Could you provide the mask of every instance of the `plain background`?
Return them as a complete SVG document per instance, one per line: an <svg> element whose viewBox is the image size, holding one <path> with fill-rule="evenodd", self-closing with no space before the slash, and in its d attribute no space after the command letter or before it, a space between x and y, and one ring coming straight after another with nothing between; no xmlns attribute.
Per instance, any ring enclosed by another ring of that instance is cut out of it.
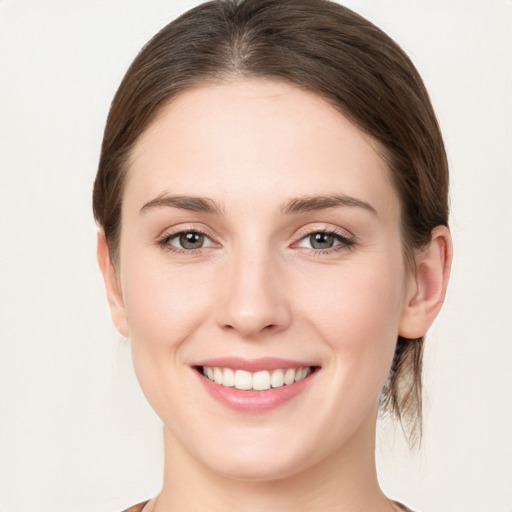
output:
<svg viewBox="0 0 512 512"><path fill-rule="evenodd" d="M139 390L131 366L128 342L120 338L110 323L101 278L95 260L95 228L91 211L91 192L108 105L128 65L146 40L173 18L199 1L172 0L0 0L0 512L113 512L156 494L161 482L161 427ZM454 267L447 302L429 337L425 356L427 403L423 446L419 453L409 452L400 436L385 422L379 434L378 466L384 491L423 512L512 512L512 259L512 2L508 0L423 1L393 0L350 0L347 5L373 21L396 39L412 58L427 84L445 137L451 168L452 229L455 247Z"/></svg>

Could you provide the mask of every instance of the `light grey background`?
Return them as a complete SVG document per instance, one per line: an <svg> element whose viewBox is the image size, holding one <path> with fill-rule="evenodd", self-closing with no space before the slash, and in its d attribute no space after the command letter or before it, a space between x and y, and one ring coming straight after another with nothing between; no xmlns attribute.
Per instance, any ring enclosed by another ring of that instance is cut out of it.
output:
<svg viewBox="0 0 512 512"><path fill-rule="evenodd" d="M145 41L173 17L199 2L162 0L0 0L0 512L113 512L152 495L159 490L161 475L160 423L142 397L131 368L129 349L110 324L101 280L95 259L95 232L90 203L102 132L111 97L131 60ZM351 0L347 4L391 34L410 55L426 81L445 136L452 171L452 228L455 246L454 268L447 303L428 340L426 352L427 409L423 447L419 453L411 453L386 423L379 433L378 461L383 490L423 512L512 512L512 258L512 36L512 2L508 0L423 1L397 0Z"/></svg>

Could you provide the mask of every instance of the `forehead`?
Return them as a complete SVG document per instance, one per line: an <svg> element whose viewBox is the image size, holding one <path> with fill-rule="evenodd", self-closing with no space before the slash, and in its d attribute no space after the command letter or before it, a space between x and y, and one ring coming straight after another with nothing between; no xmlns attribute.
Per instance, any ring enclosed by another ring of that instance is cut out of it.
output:
<svg viewBox="0 0 512 512"><path fill-rule="evenodd" d="M181 94L163 107L156 118L140 137L133 150L129 161L126 194L135 190L147 200L167 192L212 196L222 194L222 200L242 200L264 198L269 202L274 198L310 194L344 193L374 201L383 208L398 202L385 160L378 155L378 144L320 96L288 84L262 79L241 79L232 82L196 87Z"/></svg>

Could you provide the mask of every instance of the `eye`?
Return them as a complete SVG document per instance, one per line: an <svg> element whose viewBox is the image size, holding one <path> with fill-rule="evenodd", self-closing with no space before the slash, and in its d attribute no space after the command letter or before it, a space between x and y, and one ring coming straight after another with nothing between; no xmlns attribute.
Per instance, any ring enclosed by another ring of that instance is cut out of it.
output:
<svg viewBox="0 0 512 512"><path fill-rule="evenodd" d="M201 249L215 245L214 244L211 239L202 232L189 230L191 231L182 231L167 235L158 243L163 246L171 250L192 251Z"/></svg>
<svg viewBox="0 0 512 512"><path fill-rule="evenodd" d="M328 231L316 231L318 232L311 233L304 237L297 243L297 247L301 247L323 252L327 252L331 249L341 248L353 245L354 241L339 233Z"/></svg>

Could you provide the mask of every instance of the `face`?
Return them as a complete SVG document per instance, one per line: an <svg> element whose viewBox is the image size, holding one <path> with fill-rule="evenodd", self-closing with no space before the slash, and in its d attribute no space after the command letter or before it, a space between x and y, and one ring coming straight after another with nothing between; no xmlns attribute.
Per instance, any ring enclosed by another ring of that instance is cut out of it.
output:
<svg viewBox="0 0 512 512"><path fill-rule="evenodd" d="M137 142L130 161L123 202L118 280L121 311L116 322L131 340L135 370L146 397L164 422L167 441L204 466L221 474L250 479L280 478L346 455L356 445L372 447L378 397L389 370L410 294L411 280L404 264L400 228L400 205L385 163L378 155L375 143L320 97L289 85L264 80L242 80L220 85L210 85L190 90L168 104Z"/></svg>

